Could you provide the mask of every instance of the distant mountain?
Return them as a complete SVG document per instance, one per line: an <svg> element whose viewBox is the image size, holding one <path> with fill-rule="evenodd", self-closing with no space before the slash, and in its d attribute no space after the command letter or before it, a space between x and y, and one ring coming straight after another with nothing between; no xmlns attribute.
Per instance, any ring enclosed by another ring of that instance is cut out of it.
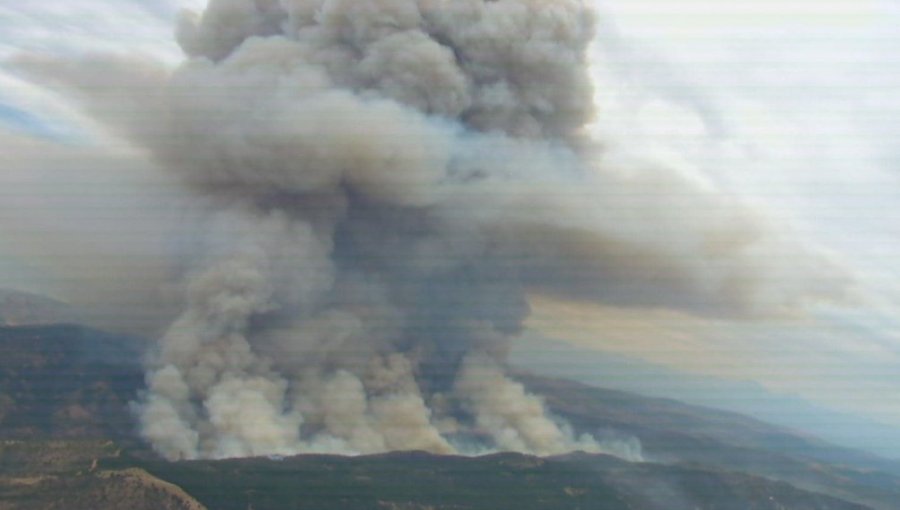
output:
<svg viewBox="0 0 900 510"><path fill-rule="evenodd" d="M869 420L862 416L828 410L801 398L769 391L757 383L691 374L616 353L580 348L565 342L532 336L528 336L515 343L511 357L512 363L521 369L549 376L567 378L590 385L632 392L648 396L670 398L689 403L745 414L770 423L813 434L831 442L900 460L900 429Z"/></svg>
<svg viewBox="0 0 900 510"><path fill-rule="evenodd" d="M900 496L900 465L737 414L522 373L517 377L532 390L544 396L551 411L569 420L577 432L588 432L605 439L640 439L647 463L628 463L608 456L577 454L547 459L511 454L472 458L405 453L365 457L302 456L286 459L242 459L172 463L161 460L137 440L129 406L144 382L140 364L143 341L76 326L0 328L0 508L119 508L129 497L158 502L145 508L182 509L330 509L501 509L505 508L674 510L687 509L896 509Z"/></svg>
<svg viewBox="0 0 900 510"><path fill-rule="evenodd" d="M0 288L0 326L44 325L75 322L77 318L76 313L68 305L47 297L20 291Z"/></svg>
<svg viewBox="0 0 900 510"><path fill-rule="evenodd" d="M520 378L530 390L545 396L548 407L555 413L566 418L578 430L586 430L602 437L604 432L633 434L642 442L645 460L666 464L685 464L745 473L790 483L797 487L865 504L877 509L896 510L900 497L900 463L848 448L837 447L821 440L735 413L686 404L668 399L642 397L625 392L597 388L567 380L546 378L521 374Z"/></svg>

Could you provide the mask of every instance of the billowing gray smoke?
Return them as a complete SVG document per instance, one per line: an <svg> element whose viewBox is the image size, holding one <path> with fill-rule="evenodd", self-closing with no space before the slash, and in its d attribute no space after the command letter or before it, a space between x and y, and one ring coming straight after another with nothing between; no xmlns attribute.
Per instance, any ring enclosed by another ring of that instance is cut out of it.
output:
<svg viewBox="0 0 900 510"><path fill-rule="evenodd" d="M505 205L484 194L495 182L528 173L578 174L578 161L563 145L591 115L592 91L585 70L585 48L592 38L591 17L582 2L508 2L326 1L213 1L200 19L185 18L179 28L179 42L192 59L173 76L167 93L167 125L178 132L154 150L194 188L216 200L222 213L207 241L206 258L191 275L186 310L167 332L149 376L149 392L140 409L144 433L162 453L172 458L326 451L374 452L397 449L421 449L440 452L493 447L547 454L600 446L588 437L578 440L546 414L541 401L502 374L507 339L518 331L528 309L523 288L529 264L519 267L518 250L494 224Z"/></svg>
<svg viewBox="0 0 900 510"><path fill-rule="evenodd" d="M676 171L603 153L583 130L595 114L585 51L593 38L592 14L582 0L212 0L202 16L184 16L177 36L189 59L173 73L126 59L89 59L67 68L26 61L21 65L80 91L96 116L123 131L204 201L202 227L190 241L184 308L150 358L147 393L138 406L143 435L165 456L174 459L325 451L366 453L398 449L471 452L499 449L547 454L608 448L548 415L541 400L505 374L505 352L529 312L529 292L631 307L671 307L711 316L782 312L833 290L819 286L829 265L814 257L764 257L789 246L747 208Z"/></svg>

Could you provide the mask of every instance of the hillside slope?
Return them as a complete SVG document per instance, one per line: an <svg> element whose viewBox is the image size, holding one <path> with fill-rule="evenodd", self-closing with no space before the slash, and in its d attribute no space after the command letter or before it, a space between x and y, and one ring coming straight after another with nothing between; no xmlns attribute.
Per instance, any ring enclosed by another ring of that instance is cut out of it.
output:
<svg viewBox="0 0 900 510"><path fill-rule="evenodd" d="M332 456L301 456L278 460L262 458L149 464L146 468L157 476L177 483L210 508L225 510L284 510L288 509L343 510L405 509L528 510L589 510L689 510L702 509L743 510L863 510L868 507L798 489L788 484L738 473L687 466L629 463L609 456L581 454L550 458L542 458L506 453L473 458L433 455L420 452L400 452L381 455L352 458Z"/></svg>
<svg viewBox="0 0 900 510"><path fill-rule="evenodd" d="M133 338L109 334L75 325L0 328L0 437L6 438L75 438L120 438L133 436L134 424L128 405L144 382L140 361L144 344Z"/></svg>
<svg viewBox="0 0 900 510"><path fill-rule="evenodd" d="M0 510L117 510L127 508L131 510L206 510L203 506L177 486L154 477L142 469L132 467L113 470L99 468L100 460L117 458L122 450L111 441L97 440L4 440L0 445Z"/></svg>
<svg viewBox="0 0 900 510"><path fill-rule="evenodd" d="M103 494L112 482L118 495L138 487L155 495L160 485L138 483L135 467L179 486L212 509L236 507L235 501L252 502L255 508L302 508L312 493L322 498L315 508L484 508L482 501L493 501L491 508L500 508L497 493L523 508L623 508L670 510L673 501L685 501L684 508L860 508L893 509L900 500L900 467L892 461L827 444L814 438L732 413L525 374L517 377L545 399L552 412L569 420L578 432L588 432L602 438L633 437L641 441L647 463L631 464L604 456L573 456L551 459L506 455L472 458L401 454L356 458L312 456L283 460L259 459L173 463L161 462L135 437L135 426L129 406L142 387L142 341L75 326L0 328L0 439L31 445L32 453L14 460L7 449L0 458L6 497L21 478L42 480L41 493ZM96 472L82 466L66 472L66 476L52 473L55 462L33 464L61 450L53 445L68 444L78 451L87 439L112 442L103 453L90 454L100 462ZM295 506L279 506L266 498L280 493ZM24 475L12 467L30 465ZM99 472L121 473L101 478Z"/></svg>
<svg viewBox="0 0 900 510"><path fill-rule="evenodd" d="M76 318L76 312L66 304L44 296L10 289L0 288L0 326L49 325L66 322L73 322Z"/></svg>

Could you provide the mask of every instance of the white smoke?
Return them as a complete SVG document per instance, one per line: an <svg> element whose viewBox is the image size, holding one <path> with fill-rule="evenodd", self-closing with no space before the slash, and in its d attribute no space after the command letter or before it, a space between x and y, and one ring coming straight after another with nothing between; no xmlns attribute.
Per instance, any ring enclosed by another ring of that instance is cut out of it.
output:
<svg viewBox="0 0 900 510"><path fill-rule="evenodd" d="M183 15L177 37L189 59L173 72L129 58L90 58L67 66L42 58L22 58L19 66L80 96L91 113L152 154L206 205L185 270L184 308L149 358L146 394L138 406L143 434L166 458L208 458L321 451L364 453L413 448L445 453L504 449L548 455L579 449L639 458L639 448L617 449L580 434L548 413L542 401L504 373L506 350L528 313L527 293L547 293L623 306L670 307L708 315L782 313L843 291L839 278L819 278L834 268L822 257L778 235L751 209L674 167L607 155L583 129L595 114L585 52L594 35L592 12L582 0L212 0L203 15ZM763 257L790 249L794 257Z"/></svg>

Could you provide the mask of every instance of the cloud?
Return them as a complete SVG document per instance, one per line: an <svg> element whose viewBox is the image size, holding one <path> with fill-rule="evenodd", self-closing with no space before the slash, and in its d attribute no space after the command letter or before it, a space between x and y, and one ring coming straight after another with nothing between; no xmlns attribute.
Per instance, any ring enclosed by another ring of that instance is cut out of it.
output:
<svg viewBox="0 0 900 510"><path fill-rule="evenodd" d="M172 43L172 20L168 8L153 13L137 2L121 2L105 0L75 0L67 2L32 2L9 4L0 7L0 30L4 34L0 44L0 57L6 57L21 51L76 55L99 51L116 52L122 49L124 41L128 41L128 51L155 55L171 60L178 57L177 47Z"/></svg>
<svg viewBox="0 0 900 510"><path fill-rule="evenodd" d="M343 350L384 353L394 336L421 347L404 352L409 364L440 353L445 339L490 352L487 359L502 359L503 341L519 329L531 303L559 299L652 315L662 308L682 326L703 321L790 314L846 295L851 276L841 260L809 240L816 231L778 206L797 207L797 201L774 202L758 190L796 190L797 180L778 178L805 165L782 164L797 153L786 139L815 124L805 109L781 111L783 106L813 104L782 97L770 104L734 93L744 76L729 67L704 73L685 63L686 54L721 65L742 55L703 41L658 51L658 63L647 63L646 44L615 37L601 17L599 48L605 52L594 66L599 115L587 134L581 128L595 112L590 81L574 48L588 42L586 27L563 11L541 11L540 23L556 24L565 44L528 39L526 12L538 3L497 2L497 17L479 21L471 1L445 12L409 9L410 2L383 2L391 23L370 23L366 5L332 1L334 8L315 18L307 2L292 2L285 13L271 3L217 2L202 17L184 17L178 36L192 58L177 68L115 49L116 56L63 57L32 53L16 59L16 69L76 100L119 143L139 147L131 160L95 166L107 170L136 167L188 185L178 191L204 203L172 207L148 204L148 211L187 210L196 223L165 235L170 218L162 218L136 246L163 266L136 269L140 288L155 289L182 273L191 279L177 305L189 304L163 341L171 349L161 358L180 370L175 378L164 363L153 367L156 400L144 402L158 442L176 428L182 432L167 451L170 455L215 455L278 450L297 441L283 429L327 430L349 412L361 428L334 432L344 445L392 445L389 434L373 432L392 406L408 411L408 423L435 449L441 406L427 388L413 390L403 365L362 368L338 355ZM528 436L521 426L550 427L550 421L531 418L537 406L510 381L494 386L522 401L523 407L496 413L488 394L476 399L478 383L456 388L499 443L542 445L541 434ZM248 403L277 426L261 438L241 426L218 392L239 386ZM310 400L290 401L288 387L322 388L372 399L363 413ZM299 380L284 348L300 331L311 341L299 350L335 369ZM193 438L198 417L183 391L203 395L222 435ZM430 335L453 321L431 309L447 309L473 323L431 342L412 337L410 324L425 324ZM133 225L75 214L65 235L78 238L87 224L130 232ZM21 174L53 162L39 148L19 146ZM81 252L125 274L133 268L109 263L122 248L106 244ZM838 140L847 124L832 115L814 132ZM19 229L15 235L34 243L36 253L56 253L57 245ZM46 204L35 201L14 209L12 224L25 225L31 208L46 213ZM59 177L44 169L33 174L48 181L32 197L53 196ZM489 379L500 368L489 362L465 372ZM419 306L408 321L386 329L384 317L407 318L407 306ZM123 182L124 196L140 195L141 179ZM160 254L166 235L176 238L175 256ZM91 210L82 202L59 201L60 210ZM374 373L393 372L385 386L371 386ZM323 303L347 303L321 315L310 312ZM303 325L279 318L277 310L291 310ZM119 200L115 193L96 198L107 208ZM309 278L304 268L317 268L326 278ZM284 264L300 253L308 265ZM84 288L97 272L73 281ZM518 422L515 434L495 433ZM29 50L52 50L35 42Z"/></svg>
<svg viewBox="0 0 900 510"><path fill-rule="evenodd" d="M4 258L29 266L30 279L16 269L0 274L0 287L12 287L45 292L83 308L92 321L103 326L148 333L155 330L164 314L161 283L169 281L178 229L183 225L179 213L184 196L155 170L142 154L131 150L67 145L0 131L0 146L7 157L0 181L4 197L0 206Z"/></svg>
<svg viewBox="0 0 900 510"><path fill-rule="evenodd" d="M838 256L857 281L850 307L814 306L811 318L741 321L690 317L664 310L625 310L576 302L547 295L532 300L534 312L528 325L585 346L622 352L694 372L756 380L774 390L796 394L832 408L873 416L886 423L897 423L900 406L878 396L898 393L894 382L884 375L897 369L897 304L900 300L893 249L900 219L894 212L900 202L896 178L896 123L889 122L900 114L900 69L894 57L900 41L896 29L898 6L885 2L833 2L826 6L805 2L782 5L763 3L749 21L741 5L700 2L674 5L646 0L633 2L603 1L593 63L599 113L591 129L607 146L663 159L699 181L710 182L720 195L737 196L758 206L769 220L792 229L798 237L823 246ZM809 9L818 9L817 16L807 16Z"/></svg>
<svg viewBox="0 0 900 510"><path fill-rule="evenodd" d="M80 98L92 114L135 143L149 145L162 159L163 167L191 166L191 172L180 176L199 188L247 186L305 192L332 186L343 179L385 201L436 206L452 223L477 225L498 244L511 269L525 276L522 281L538 293L557 293L622 306L673 307L711 315L748 315L795 312L812 299L840 299L849 279L833 256L800 240L737 197L719 194L714 184L689 165L665 156L638 156L614 140L604 152L582 148L594 166L585 170L575 154L540 141L530 145L492 136L456 140L451 125L430 125L388 103L363 107L364 122L381 124L382 139L371 138L371 131L333 122L336 110L347 116L358 107L348 96L315 93L329 84L310 72L306 92L315 102L302 97L297 110L284 110L290 118L263 117L258 125L244 126L245 105L276 112L282 91L271 89L271 101L257 94L258 88L272 87L265 74L234 77L263 54L294 58L291 47L280 42L248 45L246 51L216 67L193 61L176 74L173 91L167 98L163 90L169 71L146 58L96 57L62 62L46 57L18 58L17 67ZM422 148L383 182L373 177L378 167L341 175L342 170L416 135L423 141ZM487 165L485 178L461 185L438 186L443 166L474 167ZM205 81L233 80L241 88L227 86L199 101L194 89ZM358 153L345 151L349 131L368 138ZM320 161L307 171L285 171L284 160L308 163L310 156ZM487 209L479 204L500 186L508 189ZM193 138L172 135L169 121L198 135ZM216 129L231 124L238 138L222 138ZM314 131L315 145L296 143ZM544 168L563 165L563 173L547 174ZM257 80L253 89L241 84L247 79ZM160 112L177 113L177 117L160 117ZM333 125L333 143L325 128ZM220 126L214 129L207 124L212 118ZM307 125L288 119L309 119ZM506 155L502 163L493 152Z"/></svg>

